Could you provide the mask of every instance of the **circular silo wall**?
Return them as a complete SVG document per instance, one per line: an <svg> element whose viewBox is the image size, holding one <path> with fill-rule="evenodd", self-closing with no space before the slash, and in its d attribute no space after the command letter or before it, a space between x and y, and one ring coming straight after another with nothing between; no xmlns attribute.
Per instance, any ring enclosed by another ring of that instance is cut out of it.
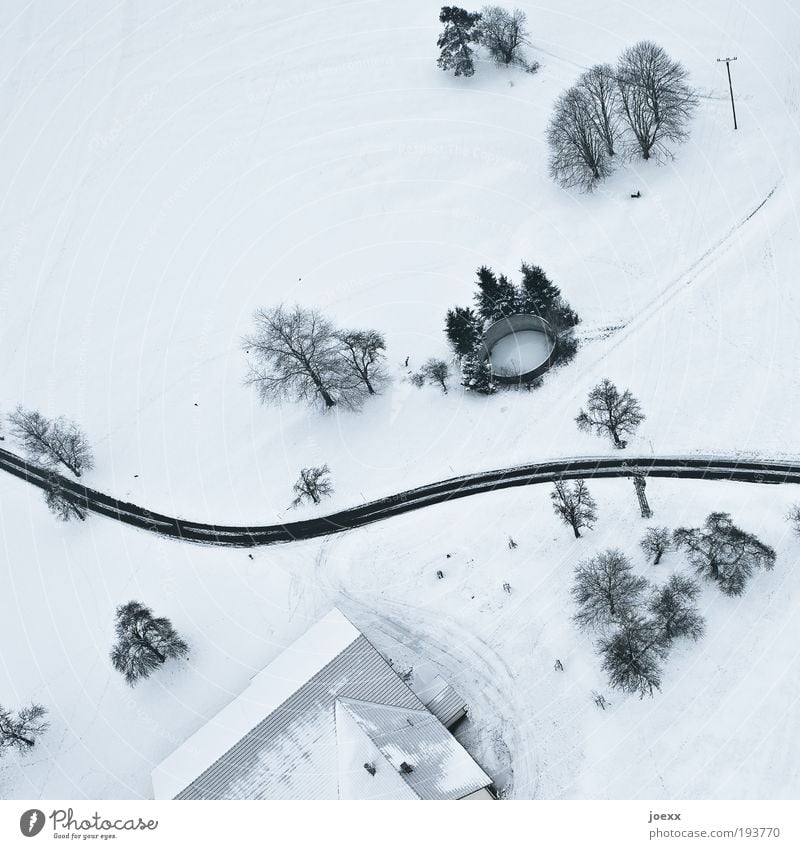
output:
<svg viewBox="0 0 800 849"><path fill-rule="evenodd" d="M494 379L500 383L513 384L530 382L545 372L552 363L556 347L556 337L547 321L533 314L514 314L494 322L485 332L481 354L484 359L488 358Z"/></svg>

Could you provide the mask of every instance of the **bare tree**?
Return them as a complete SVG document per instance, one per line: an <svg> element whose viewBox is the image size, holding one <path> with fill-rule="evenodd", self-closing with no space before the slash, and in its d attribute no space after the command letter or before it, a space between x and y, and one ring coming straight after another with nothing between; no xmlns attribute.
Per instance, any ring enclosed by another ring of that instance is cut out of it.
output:
<svg viewBox="0 0 800 849"><path fill-rule="evenodd" d="M310 501L316 505L320 504L323 497L329 497L333 492L333 485L330 479L330 471L327 464L320 467L314 467L301 469L300 477L293 487L296 496L292 502L292 506L298 506L305 501Z"/></svg>
<svg viewBox="0 0 800 849"><path fill-rule="evenodd" d="M700 575L717 583L724 594L731 596L741 595L748 580L756 568L762 568L768 571L774 568L776 556L775 551L757 538L734 525L729 514L715 511L707 517L702 528L678 528L673 535L674 547L685 549L690 563Z"/></svg>
<svg viewBox="0 0 800 849"><path fill-rule="evenodd" d="M598 649L603 660L602 667L607 673L612 686L625 692L636 693L642 698L647 694L652 696L654 690L660 690L662 663L668 652L668 645L664 642L657 625L641 616L634 615L626 619L612 636L599 640Z"/></svg>
<svg viewBox="0 0 800 849"><path fill-rule="evenodd" d="M665 641L669 642L680 637L687 637L696 641L704 634L705 622L696 605L696 599L700 592L700 585L691 578L678 574L673 574L663 586L653 590L648 606L653 621L660 630Z"/></svg>
<svg viewBox="0 0 800 849"><path fill-rule="evenodd" d="M446 361L434 358L429 358L423 365L421 369L421 374L432 382L439 384L445 394L448 392L447 381L449 370L449 366Z"/></svg>
<svg viewBox="0 0 800 849"><path fill-rule="evenodd" d="M77 477L81 477L82 472L93 468L93 455L88 441L75 422L62 417L50 420L34 410L26 410L19 405L8 417L11 433L20 443L31 460L48 466L62 464Z"/></svg>
<svg viewBox="0 0 800 849"><path fill-rule="evenodd" d="M602 141L609 156L615 156L615 146L620 134L619 107L619 90L613 68L607 64L600 64L592 67L579 77L577 86L586 96L584 102L596 134Z"/></svg>
<svg viewBox="0 0 800 849"><path fill-rule="evenodd" d="M572 619L582 628L602 628L620 621L633 614L640 603L642 595L649 585L647 579L634 575L631 563L620 550L609 549L578 565L575 570L572 596L578 610Z"/></svg>
<svg viewBox="0 0 800 849"><path fill-rule="evenodd" d="M640 541L640 545L648 558L653 558L653 564L658 565L663 555L672 545L672 534L668 527L649 527Z"/></svg>
<svg viewBox="0 0 800 849"><path fill-rule="evenodd" d="M573 86L560 95L556 103L546 135L550 152L549 168L550 176L562 187L577 187L590 192L597 183L609 175L612 170L608 151L594 124L592 106L589 95L581 88Z"/></svg>
<svg viewBox="0 0 800 849"><path fill-rule="evenodd" d="M165 663L167 659L187 656L188 646L179 636L168 618L155 618L150 608L136 601L131 601L117 608L115 628L117 641L110 654L113 666L124 675L126 682L132 686L141 679L146 678L157 668Z"/></svg>
<svg viewBox="0 0 800 849"><path fill-rule="evenodd" d="M527 18L525 13L518 9L510 11L498 6L485 6L481 11L481 19L479 25L480 43L485 47L496 64L510 65L515 64L527 67L523 53L524 46L530 44L529 38L530 34L526 27Z"/></svg>
<svg viewBox="0 0 800 849"><path fill-rule="evenodd" d="M55 516L65 522L75 518L85 522L88 511L85 500L64 486L63 480L57 475L51 472L47 479L47 485L44 491L45 502L47 506Z"/></svg>
<svg viewBox="0 0 800 849"><path fill-rule="evenodd" d="M616 74L619 90L622 115L645 161L668 141L677 142L684 140L688 135L688 124L698 103L695 91L687 84L688 74L680 63L670 58L663 48L650 41L642 41L624 50L619 60Z"/></svg>
<svg viewBox="0 0 800 849"><path fill-rule="evenodd" d="M7 749L15 749L21 753L26 753L35 745L36 739L47 730L50 724L43 719L48 712L41 704L31 703L30 706L20 709L16 714L0 705L0 755Z"/></svg>
<svg viewBox="0 0 800 849"><path fill-rule="evenodd" d="M333 325L317 311L299 307L287 308L282 305L269 310L259 309L254 316L256 331L242 340L243 347L250 357L247 383L255 385L263 402L278 402L287 398L309 402L321 401L327 410L338 403L351 408L359 407L364 395L364 386L346 366L339 337Z"/></svg>
<svg viewBox="0 0 800 849"><path fill-rule="evenodd" d="M370 395L376 394L385 386L389 379L385 367L385 354L386 346L384 336L375 330L351 330L337 333L347 370L351 371L353 376L363 384Z"/></svg>
<svg viewBox="0 0 800 849"><path fill-rule="evenodd" d="M588 489L585 480L579 479L570 487L568 483L562 480L556 481L550 494L554 511L564 524L572 527L575 537L580 538L580 529L584 527L592 529L597 517L597 506Z"/></svg>
<svg viewBox="0 0 800 849"><path fill-rule="evenodd" d="M798 535L800 535L800 504L793 504L785 518L792 525L794 532Z"/></svg>
<svg viewBox="0 0 800 849"><path fill-rule="evenodd" d="M606 433L612 437L615 447L622 449L628 444L621 438L625 434L632 434L645 418L636 399L626 389L621 395L615 385L609 379L605 379L592 389L588 397L586 411L581 410L575 420L579 429L583 431L595 432L599 435Z"/></svg>

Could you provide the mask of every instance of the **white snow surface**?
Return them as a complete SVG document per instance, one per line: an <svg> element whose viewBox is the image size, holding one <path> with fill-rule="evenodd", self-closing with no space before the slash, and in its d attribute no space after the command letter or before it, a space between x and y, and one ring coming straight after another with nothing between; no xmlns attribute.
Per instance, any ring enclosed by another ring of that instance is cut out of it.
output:
<svg viewBox="0 0 800 849"><path fill-rule="evenodd" d="M328 463L335 483L330 510L446 477L525 461L598 453L603 445L572 422L589 389L605 376L634 391L647 417L627 453L716 453L797 458L800 227L795 199L800 195L800 19L789 0L743 5L721 0L629 3L570 0L545 8L526 2L539 72L531 75L481 62L473 79L454 78L435 67L438 4L411 0L398 9L385 0L129 2L5 0L0 7L0 412L19 404L78 419L96 447L96 466L85 482L143 506L192 519L244 524L317 515L312 508L286 511L300 467ZM778 550L777 566L732 601L704 588L707 635L700 643L676 646L665 668L663 693L643 701L608 691L591 642L571 625L570 579L574 563L607 546L622 547L654 582L687 565L672 552L658 569L644 565L637 541L644 529L628 480L592 483L601 519L576 541L553 517L546 486L475 496L333 538L245 553L165 541L94 516L82 524L57 525L35 489L0 475L3 605L0 621L0 700L13 708L34 699L48 706L51 728L25 760L9 754L0 761L0 796L18 798L130 798L150 795L150 771L248 686L249 680L335 603L386 653L428 678L439 672L470 704L472 754L518 798L798 798L800 642L798 542L782 517L798 496L795 488L664 480L647 485L659 525L694 525L721 508ZM591 196L559 189L547 177L545 131L554 99L587 65L614 60L623 47L643 37L655 40L686 65L701 96L690 139L662 163L627 162ZM471 303L475 268L484 263L515 278L522 259L541 265L581 316L579 355L536 390L473 398L451 381L450 393L412 387L407 374L430 356L448 356L442 328L446 308ZM242 383L247 366L240 345L255 308L282 302L319 308L344 327L375 327L386 334L392 385L359 413L262 406ZM192 648L188 663L173 662L131 691L109 665L114 606L132 597L169 616ZM732 55L739 129L733 132L723 55ZM610 710L595 708L591 693L604 692Z"/></svg>
<svg viewBox="0 0 800 849"><path fill-rule="evenodd" d="M490 359L492 367L495 371L504 370L511 374L523 374L541 365L548 357L550 350L549 341L544 333L539 331L525 330L504 336L493 346L490 352Z"/></svg>

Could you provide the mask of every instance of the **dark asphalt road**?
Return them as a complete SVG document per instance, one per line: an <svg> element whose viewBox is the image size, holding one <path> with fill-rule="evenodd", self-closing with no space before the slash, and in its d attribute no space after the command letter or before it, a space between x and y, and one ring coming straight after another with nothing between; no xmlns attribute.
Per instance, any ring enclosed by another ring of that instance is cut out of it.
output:
<svg viewBox="0 0 800 849"><path fill-rule="evenodd" d="M70 492L77 503L94 513L162 535L193 542L234 547L249 547L314 538L355 528L428 506L482 493L513 487L552 482L557 479L600 478L630 476L633 468L650 478L663 477L738 481L763 484L800 483L800 463L742 460L712 457L649 457L635 458L621 457L581 458L528 464L510 468L471 474L426 485L321 517L276 525L242 526L215 525L174 518L117 499L84 486L79 482L60 476L64 489ZM0 449L0 469L43 489L47 486L48 472L9 451Z"/></svg>

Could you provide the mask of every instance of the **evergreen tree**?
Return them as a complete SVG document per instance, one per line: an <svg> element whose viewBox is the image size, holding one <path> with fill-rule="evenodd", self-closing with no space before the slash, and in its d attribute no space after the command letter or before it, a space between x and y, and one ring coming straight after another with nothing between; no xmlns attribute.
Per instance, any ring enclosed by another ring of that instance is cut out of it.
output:
<svg viewBox="0 0 800 849"><path fill-rule="evenodd" d="M522 261L521 270L522 278L520 300L520 308L522 312L531 313L546 319L552 312L560 295L560 290L548 277L542 268Z"/></svg>
<svg viewBox="0 0 800 849"><path fill-rule="evenodd" d="M480 37L479 23L481 19L480 13L471 13L459 7L445 6L441 8L439 19L445 26L437 41L437 45L442 51L436 63L444 70L453 70L455 76L472 76L474 72L473 51L471 46L479 41Z"/></svg>
<svg viewBox="0 0 800 849"><path fill-rule="evenodd" d="M479 292L475 296L478 311L482 318L489 322L493 322L518 311L518 293L515 287L504 274L498 278L490 268L483 266L477 271Z"/></svg>
<svg viewBox="0 0 800 849"><path fill-rule="evenodd" d="M184 656L188 653L188 645L180 638L167 618L155 618L150 608L136 601L131 601L117 608L115 628L117 641L111 652L111 661L115 668L123 674L127 683L133 686L142 678L146 678L169 658Z"/></svg>
<svg viewBox="0 0 800 849"><path fill-rule="evenodd" d="M497 391L497 385L494 381L490 364L487 358L482 358L477 351L473 351L465 356L462 366L462 385L471 391L486 395L493 394Z"/></svg>
<svg viewBox="0 0 800 849"><path fill-rule="evenodd" d="M448 340L456 355L460 359L475 351L481 342L482 332L482 323L479 318L471 308L456 307L447 312L445 330Z"/></svg>

